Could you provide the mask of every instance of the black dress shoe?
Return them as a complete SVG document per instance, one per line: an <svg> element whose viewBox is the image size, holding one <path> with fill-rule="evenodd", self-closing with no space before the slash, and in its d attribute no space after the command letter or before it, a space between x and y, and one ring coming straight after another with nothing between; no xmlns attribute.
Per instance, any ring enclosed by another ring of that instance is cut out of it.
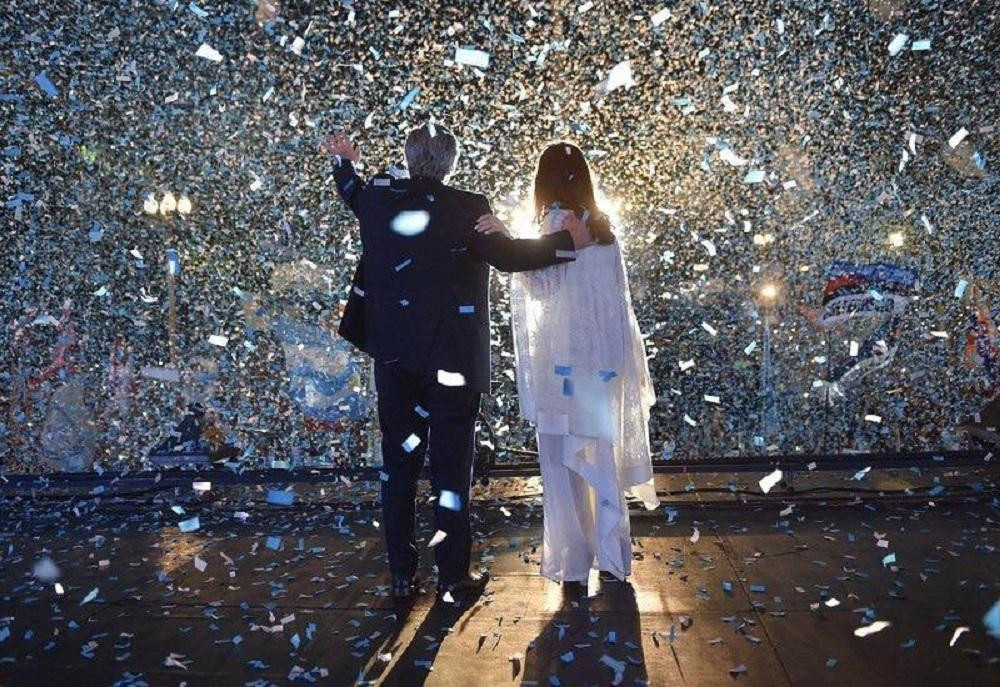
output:
<svg viewBox="0 0 1000 687"><path fill-rule="evenodd" d="M401 576L393 576L392 581L392 589L394 598L399 599L408 599L413 597L418 590L419 580L414 576L399 575Z"/></svg>

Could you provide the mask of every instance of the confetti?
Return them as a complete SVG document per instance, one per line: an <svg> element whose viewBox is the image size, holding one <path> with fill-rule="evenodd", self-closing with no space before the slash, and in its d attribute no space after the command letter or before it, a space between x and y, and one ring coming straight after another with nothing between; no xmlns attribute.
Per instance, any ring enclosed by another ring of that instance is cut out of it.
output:
<svg viewBox="0 0 1000 687"><path fill-rule="evenodd" d="M473 66L483 70L489 67L490 55L484 51L473 49L456 48L454 61L458 64Z"/></svg>
<svg viewBox="0 0 1000 687"><path fill-rule="evenodd" d="M873 622L869 625L857 628L854 631L854 635L858 637L865 637L879 632L891 626L891 622L887 621L878 620Z"/></svg>
<svg viewBox="0 0 1000 687"><path fill-rule="evenodd" d="M217 51L206 43L202 43L195 54L197 56L213 62L220 62L223 60L223 56Z"/></svg>
<svg viewBox="0 0 1000 687"><path fill-rule="evenodd" d="M783 479L783 472L779 469L777 469L759 480L759 485L762 492L766 494L777 484Z"/></svg>
<svg viewBox="0 0 1000 687"><path fill-rule="evenodd" d="M415 236L423 232L426 228L430 219L430 215L427 211L421 210L400 211L392 221L392 229L397 233L404 236Z"/></svg>

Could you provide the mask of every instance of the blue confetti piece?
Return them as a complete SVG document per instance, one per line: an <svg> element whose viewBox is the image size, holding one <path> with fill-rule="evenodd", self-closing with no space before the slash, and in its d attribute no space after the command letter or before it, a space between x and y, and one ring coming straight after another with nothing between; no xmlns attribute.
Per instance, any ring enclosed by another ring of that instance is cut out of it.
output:
<svg viewBox="0 0 1000 687"><path fill-rule="evenodd" d="M554 369L555 375L566 376L570 376L572 369L572 367L567 365L555 365Z"/></svg>
<svg viewBox="0 0 1000 687"><path fill-rule="evenodd" d="M903 649L910 649L914 647L916 643L916 641L912 639L910 639L900 644L902 645L899 646Z"/></svg>
<svg viewBox="0 0 1000 687"><path fill-rule="evenodd" d="M425 419L429 417L429 412L423 408L419 404L413 409L420 417Z"/></svg>
<svg viewBox="0 0 1000 687"><path fill-rule="evenodd" d="M725 580L722 583L722 588L725 593L731 594L733 590L733 586L731 581Z"/></svg>
<svg viewBox="0 0 1000 687"><path fill-rule="evenodd" d="M411 264L412 264L412 258L408 258L394 267L395 271L398 272L405 268Z"/></svg>
<svg viewBox="0 0 1000 687"><path fill-rule="evenodd" d="M928 492L930 496L937 496L944 492L947 488L943 485L937 485Z"/></svg>
<svg viewBox="0 0 1000 687"><path fill-rule="evenodd" d="M44 90L46 94L53 98L58 96L58 90L44 73L39 73L34 78L37 85Z"/></svg>
<svg viewBox="0 0 1000 687"><path fill-rule="evenodd" d="M243 641L243 636L238 634L231 639L232 643L237 646Z"/></svg>
<svg viewBox="0 0 1000 687"><path fill-rule="evenodd" d="M883 567L887 567L892 564L896 563L896 556L893 552L883 557L882 561Z"/></svg>
<svg viewBox="0 0 1000 687"><path fill-rule="evenodd" d="M601 370L598 374L601 379L605 382L609 381L617 376L617 372L610 370Z"/></svg>
<svg viewBox="0 0 1000 687"><path fill-rule="evenodd" d="M457 493L447 490L443 490L440 494L438 501L438 504L443 508L456 512L461 510L461 498Z"/></svg>
<svg viewBox="0 0 1000 687"><path fill-rule="evenodd" d="M766 586L762 584L751 584L749 588L751 592L756 593L766 593Z"/></svg>
<svg viewBox="0 0 1000 687"><path fill-rule="evenodd" d="M347 182L343 185L342 190L345 193L349 192L351 188L355 185L355 180L352 178L347 180Z"/></svg>
<svg viewBox="0 0 1000 687"><path fill-rule="evenodd" d="M562 392L564 396L573 396L573 384L571 379L565 378L563 381L563 385Z"/></svg>
<svg viewBox="0 0 1000 687"><path fill-rule="evenodd" d="M1000 640L1000 600L998 600L984 616L982 620L990 635L996 639Z"/></svg>
<svg viewBox="0 0 1000 687"><path fill-rule="evenodd" d="M5 641L10 635L10 631L9 627L4 627L0 628L0 642Z"/></svg>
<svg viewBox="0 0 1000 687"><path fill-rule="evenodd" d="M475 310L474 305L460 305L458 310L460 314L474 314Z"/></svg>
<svg viewBox="0 0 1000 687"><path fill-rule="evenodd" d="M266 548L273 550L280 550L282 546L282 541L281 537L275 536L269 536L266 541Z"/></svg>
<svg viewBox="0 0 1000 687"><path fill-rule="evenodd" d="M209 13L201 8L193 2L189 2L188 9L197 16L201 18L207 18L209 15Z"/></svg>
<svg viewBox="0 0 1000 687"><path fill-rule="evenodd" d="M200 522L198 516L178 522L178 526L181 532L190 532L198 530L200 527Z"/></svg>
<svg viewBox="0 0 1000 687"><path fill-rule="evenodd" d="M290 640L291 643L297 650L300 646L301 640L299 634L295 633Z"/></svg>
<svg viewBox="0 0 1000 687"><path fill-rule="evenodd" d="M406 94L399 104L399 109L402 111L407 109L414 101L418 96L420 92L420 88L416 87L407 92Z"/></svg>
<svg viewBox="0 0 1000 687"><path fill-rule="evenodd" d="M831 658L827 660L825 665L828 669L832 669L837 666L838 661L835 658Z"/></svg>
<svg viewBox="0 0 1000 687"><path fill-rule="evenodd" d="M267 503L286 506L292 505L294 498L294 493L289 491L281 490L269 490L267 494Z"/></svg>

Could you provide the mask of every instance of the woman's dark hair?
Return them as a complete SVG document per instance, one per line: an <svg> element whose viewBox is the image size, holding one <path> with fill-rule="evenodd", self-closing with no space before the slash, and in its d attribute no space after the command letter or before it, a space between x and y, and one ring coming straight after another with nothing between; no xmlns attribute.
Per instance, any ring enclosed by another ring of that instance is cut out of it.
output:
<svg viewBox="0 0 1000 687"><path fill-rule="evenodd" d="M575 211L585 210L590 214L587 223L598 244L612 244L615 240L608 216L597 208L589 166L581 150L575 145L565 142L558 142L548 146L539 158L534 187L535 221L540 221L548 209L555 203Z"/></svg>

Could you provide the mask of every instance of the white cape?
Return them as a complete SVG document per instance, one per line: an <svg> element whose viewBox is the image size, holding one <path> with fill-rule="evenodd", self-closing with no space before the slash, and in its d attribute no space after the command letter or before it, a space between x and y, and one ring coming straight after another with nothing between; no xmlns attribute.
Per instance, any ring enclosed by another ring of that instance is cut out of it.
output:
<svg viewBox="0 0 1000 687"><path fill-rule="evenodd" d="M621 251L617 241L609 245L596 245L577 252L576 261L512 275L511 298L519 402L523 418L535 423L538 433L564 435L563 464L583 477L594 488L600 502L623 503L622 493L630 489L650 510L659 504L653 487L648 430L649 410L656 400L639 328L633 310ZM565 210L554 210L548 214L543 231L560 225Z"/></svg>

